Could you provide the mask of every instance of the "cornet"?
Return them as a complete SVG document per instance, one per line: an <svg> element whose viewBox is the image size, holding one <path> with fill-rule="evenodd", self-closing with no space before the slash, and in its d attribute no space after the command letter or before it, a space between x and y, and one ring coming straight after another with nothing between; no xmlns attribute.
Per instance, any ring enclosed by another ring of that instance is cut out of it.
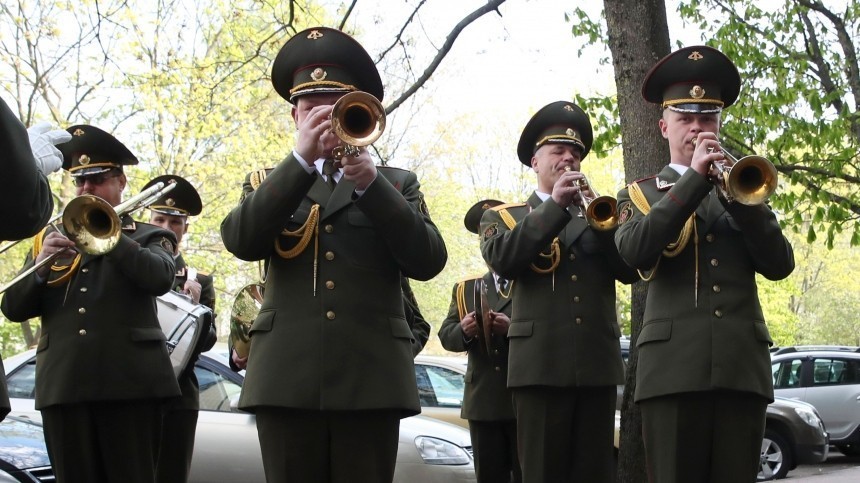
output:
<svg viewBox="0 0 860 483"><path fill-rule="evenodd" d="M711 178L721 195L730 203L736 201L744 205L753 206L764 203L776 189L778 174L773 164L766 158L755 155L745 156L739 160L728 152L720 147L727 162L717 161L712 163L715 173ZM699 138L694 138L690 141L695 146ZM713 153L713 148L708 151Z"/></svg>
<svg viewBox="0 0 860 483"><path fill-rule="evenodd" d="M369 145L376 141L384 131L386 117L383 107L378 99L371 94L361 91L355 91L347 94L340 98L333 106L331 114L332 132L344 143L332 149L332 157L337 160L347 156L356 156L360 153L358 148Z"/></svg>
<svg viewBox="0 0 860 483"><path fill-rule="evenodd" d="M580 196L581 202L579 206L582 215L593 229L600 231L607 231L612 229L618 224L617 207L617 202L615 198L608 196L601 196L592 188L588 179L584 176L576 181L577 185L580 189ZM589 189L593 196L587 196L584 192ZM566 166L564 171L571 171L570 167Z"/></svg>

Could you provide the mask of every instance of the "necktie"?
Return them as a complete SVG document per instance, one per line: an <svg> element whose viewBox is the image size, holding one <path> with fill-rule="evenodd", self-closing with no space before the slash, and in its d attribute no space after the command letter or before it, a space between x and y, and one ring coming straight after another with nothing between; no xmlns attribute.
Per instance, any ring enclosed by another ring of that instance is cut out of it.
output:
<svg viewBox="0 0 860 483"><path fill-rule="evenodd" d="M326 178L326 182L333 192L336 182L334 178L334 174L337 170L334 164L334 159L326 159L323 164L322 171Z"/></svg>
<svg viewBox="0 0 860 483"><path fill-rule="evenodd" d="M508 282L505 278L499 277L498 280L499 291L502 292L506 290L507 288Z"/></svg>

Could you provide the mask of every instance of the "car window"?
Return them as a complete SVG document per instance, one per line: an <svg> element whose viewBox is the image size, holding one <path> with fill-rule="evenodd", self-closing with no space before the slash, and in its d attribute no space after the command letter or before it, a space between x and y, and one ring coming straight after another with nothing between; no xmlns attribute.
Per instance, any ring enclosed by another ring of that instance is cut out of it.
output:
<svg viewBox="0 0 860 483"><path fill-rule="evenodd" d="M798 359L790 359L772 364L773 384L775 389L795 388L800 387L800 378L801 374L802 360Z"/></svg>
<svg viewBox="0 0 860 483"><path fill-rule="evenodd" d="M420 402L423 407L449 407L453 408L462 406L464 390L464 377L461 373L448 369L430 365L416 364L416 376L418 384Z"/></svg>
<svg viewBox="0 0 860 483"><path fill-rule="evenodd" d="M31 361L21 367L12 374L7 377L7 387L10 398L35 399L35 361Z"/></svg>
<svg viewBox="0 0 860 483"><path fill-rule="evenodd" d="M199 406L201 410L231 412L231 401L241 393L241 386L225 378L220 374L209 369L196 365L194 370L199 386Z"/></svg>
<svg viewBox="0 0 860 483"><path fill-rule="evenodd" d="M842 359L820 358L814 359L813 374L813 385L829 385L856 384L860 383L860 361Z"/></svg>

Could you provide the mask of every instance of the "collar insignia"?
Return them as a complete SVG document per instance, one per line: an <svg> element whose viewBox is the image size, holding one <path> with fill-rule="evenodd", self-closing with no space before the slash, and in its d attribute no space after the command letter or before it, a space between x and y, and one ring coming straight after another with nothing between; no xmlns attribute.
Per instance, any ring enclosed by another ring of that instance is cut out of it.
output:
<svg viewBox="0 0 860 483"><path fill-rule="evenodd" d="M665 180L663 180L658 177L657 179L656 177L656 182L658 190L664 190L669 188L673 186L675 183L671 183Z"/></svg>

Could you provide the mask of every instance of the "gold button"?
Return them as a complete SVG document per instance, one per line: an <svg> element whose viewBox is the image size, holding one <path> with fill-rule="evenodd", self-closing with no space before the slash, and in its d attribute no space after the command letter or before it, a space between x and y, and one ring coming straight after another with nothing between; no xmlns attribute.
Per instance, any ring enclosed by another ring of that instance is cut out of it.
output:
<svg viewBox="0 0 860 483"><path fill-rule="evenodd" d="M83 273L88 273L89 271L89 269L88 268L84 268L80 271Z"/></svg>
<svg viewBox="0 0 860 483"><path fill-rule="evenodd" d="M328 224L324 226L324 229L326 233L332 233L333 231L333 226L330 224Z"/></svg>
<svg viewBox="0 0 860 483"><path fill-rule="evenodd" d="M86 309L83 307L82 307L78 309L79 314L84 314L86 313Z"/></svg>
<svg viewBox="0 0 860 483"><path fill-rule="evenodd" d="M85 293L88 291L87 287L81 287L80 290L80 292Z"/></svg>
<svg viewBox="0 0 860 483"><path fill-rule="evenodd" d="M495 366L495 368L496 372L500 372L501 370L502 369L498 366Z"/></svg>
<svg viewBox="0 0 860 483"><path fill-rule="evenodd" d="M334 253L330 251L329 251L325 253L325 258L330 261L334 259Z"/></svg>
<svg viewBox="0 0 860 483"><path fill-rule="evenodd" d="M718 318L721 318L723 314L721 310L718 309L714 311L714 315Z"/></svg>
<svg viewBox="0 0 860 483"><path fill-rule="evenodd" d="M335 286L334 282L329 280L330 281L326 281L325 285L327 289L333 289Z"/></svg>
<svg viewBox="0 0 860 483"><path fill-rule="evenodd" d="M714 285L713 288L713 292L718 293L720 293L721 289L722 288L718 285Z"/></svg>
<svg viewBox="0 0 860 483"><path fill-rule="evenodd" d="M572 275L571 277L571 281L576 282L578 279L577 275Z"/></svg>
<svg viewBox="0 0 860 483"><path fill-rule="evenodd" d="M580 302L580 298L579 296L575 296L573 299L574 303L578 303Z"/></svg>
<svg viewBox="0 0 860 483"><path fill-rule="evenodd" d="M326 313L326 317L330 320L334 320L336 316L334 311L329 311Z"/></svg>
<svg viewBox="0 0 860 483"><path fill-rule="evenodd" d="M719 261L715 258L710 260L710 264L715 267L717 267L719 265Z"/></svg>
<svg viewBox="0 0 860 483"><path fill-rule="evenodd" d="M705 236L707 237L705 237L708 242L713 242L715 238L716 237L712 234L710 233Z"/></svg>
<svg viewBox="0 0 860 483"><path fill-rule="evenodd" d="M84 329L80 329L79 331L79 335L83 336L87 335L87 331Z"/></svg>
<svg viewBox="0 0 860 483"><path fill-rule="evenodd" d="M577 316L575 320L576 324L581 324L582 322L582 318L578 317Z"/></svg>
<svg viewBox="0 0 860 483"><path fill-rule="evenodd" d="M570 253L569 258L572 261L576 259L575 254Z"/></svg>

